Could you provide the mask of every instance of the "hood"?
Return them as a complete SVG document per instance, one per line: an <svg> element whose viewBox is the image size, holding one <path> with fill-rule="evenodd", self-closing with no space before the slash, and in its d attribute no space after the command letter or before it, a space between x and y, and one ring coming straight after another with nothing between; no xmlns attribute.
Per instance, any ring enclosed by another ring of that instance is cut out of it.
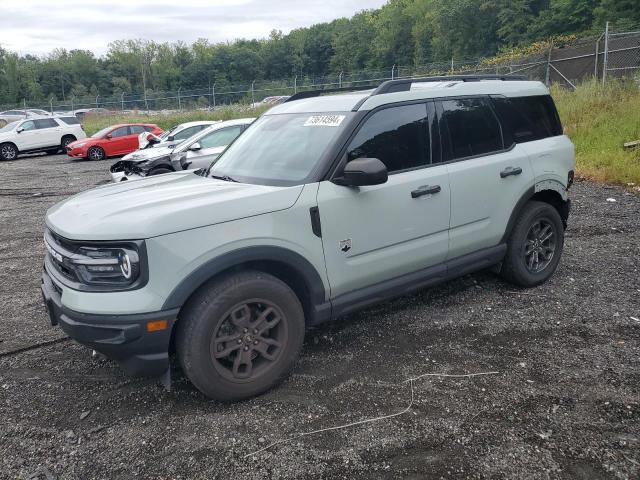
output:
<svg viewBox="0 0 640 480"><path fill-rule="evenodd" d="M78 194L50 208L46 216L47 226L63 237L74 240L128 240L148 238L286 209L294 205L304 186L278 187L227 182L199 176L190 171L148 177L139 181L110 184Z"/></svg>
<svg viewBox="0 0 640 480"><path fill-rule="evenodd" d="M85 144L93 142L95 142L100 139L95 138L91 137L87 137L82 139L76 140L68 144L68 148L72 149L76 147L80 144Z"/></svg>
<svg viewBox="0 0 640 480"><path fill-rule="evenodd" d="M121 158L126 161L131 161L138 162L158 157L167 156L173 152L173 148L166 146L156 146L156 147L144 149L145 150L138 150L128 154Z"/></svg>

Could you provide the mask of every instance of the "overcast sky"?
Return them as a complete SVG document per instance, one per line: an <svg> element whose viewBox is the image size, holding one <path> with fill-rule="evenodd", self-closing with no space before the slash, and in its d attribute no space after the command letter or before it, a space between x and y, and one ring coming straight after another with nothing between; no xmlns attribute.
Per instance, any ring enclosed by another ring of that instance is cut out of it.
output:
<svg viewBox="0 0 640 480"><path fill-rule="evenodd" d="M212 42L231 41L238 38L266 38L272 29L279 29L286 33L293 29L352 15L360 10L381 7L387 0L325 0L321 1L301 0L164 0L0 0L0 44L3 48L23 54L43 54L59 47L70 49L88 49L99 55L105 54L109 42L120 39L132 39L139 38L158 41L173 41L182 40L189 43L199 38L207 38Z"/></svg>

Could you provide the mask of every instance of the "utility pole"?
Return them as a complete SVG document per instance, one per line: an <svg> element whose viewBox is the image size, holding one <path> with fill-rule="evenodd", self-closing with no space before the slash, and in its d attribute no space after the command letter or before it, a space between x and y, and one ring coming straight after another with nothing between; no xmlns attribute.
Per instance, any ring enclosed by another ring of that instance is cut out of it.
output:
<svg viewBox="0 0 640 480"><path fill-rule="evenodd" d="M124 90L121 94L121 111L124 111L124 96L125 94Z"/></svg>
<svg viewBox="0 0 640 480"><path fill-rule="evenodd" d="M53 97L50 97L50 113L53 114Z"/></svg>
<svg viewBox="0 0 640 480"><path fill-rule="evenodd" d="M605 37L604 50L603 67L602 82L604 86L607 74L608 62L609 39L609 23L607 20L605 27Z"/></svg>
<svg viewBox="0 0 640 480"><path fill-rule="evenodd" d="M298 93L297 92L297 73L294 77L294 94Z"/></svg>
<svg viewBox="0 0 640 480"><path fill-rule="evenodd" d="M394 80L394 73L396 66L396 65L395 63L392 67L391 72L391 80Z"/></svg>
<svg viewBox="0 0 640 480"><path fill-rule="evenodd" d="M179 87L178 90L177 95L178 97L179 111L182 111L181 102L180 91L181 93L181 87Z"/></svg>
<svg viewBox="0 0 640 480"><path fill-rule="evenodd" d="M215 90L215 86L216 84L214 81L214 83L212 86L212 98L213 110L215 110L216 106Z"/></svg>
<svg viewBox="0 0 640 480"><path fill-rule="evenodd" d="M341 71L339 75L339 88L342 88L342 84L343 72Z"/></svg>
<svg viewBox="0 0 640 480"><path fill-rule="evenodd" d="M553 48L553 40L552 40L549 48L547 62L545 78L545 84L548 88L550 85L550 77L551 59Z"/></svg>
<svg viewBox="0 0 640 480"><path fill-rule="evenodd" d="M252 104L252 108L254 108L255 103L254 92L254 88L255 80L253 80L251 84L251 92Z"/></svg>

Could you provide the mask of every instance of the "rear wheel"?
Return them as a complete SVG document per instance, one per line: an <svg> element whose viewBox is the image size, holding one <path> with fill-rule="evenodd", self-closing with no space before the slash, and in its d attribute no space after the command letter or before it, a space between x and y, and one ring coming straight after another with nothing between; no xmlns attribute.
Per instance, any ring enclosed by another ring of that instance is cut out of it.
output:
<svg viewBox="0 0 640 480"><path fill-rule="evenodd" d="M176 334L177 355L184 371L193 384L204 394L211 398L224 401L240 400L262 393L283 380L292 368L302 346L305 329L304 312L296 295L284 282L264 272L249 271L231 275L205 285L190 301L180 314Z"/></svg>
<svg viewBox="0 0 640 480"><path fill-rule="evenodd" d="M545 282L553 275L559 263L563 248L564 236L564 229L561 217L554 207L544 202L533 201L526 204L509 237L508 248L501 271L504 278L511 282L524 287L532 287Z"/></svg>
<svg viewBox="0 0 640 480"><path fill-rule="evenodd" d="M5 160L12 160L16 159L18 155L18 151L15 145L8 143L0 145L0 159Z"/></svg>
<svg viewBox="0 0 640 480"><path fill-rule="evenodd" d="M105 152L101 147L92 147L88 149L87 155L90 160L95 160L97 161L102 160L106 157Z"/></svg>

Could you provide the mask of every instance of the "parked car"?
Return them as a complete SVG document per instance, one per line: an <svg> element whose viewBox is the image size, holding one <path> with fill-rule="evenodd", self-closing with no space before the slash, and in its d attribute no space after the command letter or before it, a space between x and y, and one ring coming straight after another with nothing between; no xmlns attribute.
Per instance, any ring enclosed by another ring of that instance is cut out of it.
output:
<svg viewBox="0 0 640 480"><path fill-rule="evenodd" d="M184 141L206 128L221 121L195 121L193 122L188 122L175 126L170 129L165 131L162 135L157 136L150 132L139 135L139 149L162 146L165 147L173 147Z"/></svg>
<svg viewBox="0 0 640 480"><path fill-rule="evenodd" d="M12 122L0 129L0 160L13 160L20 154L42 152L53 154L65 149L68 144L74 141L84 139L86 135L79 121L74 116L62 116L58 117L36 117Z"/></svg>
<svg viewBox="0 0 640 480"><path fill-rule="evenodd" d="M122 160L115 163L110 169L112 180L116 182L143 178L149 176L177 171L204 168L208 167L225 149L236 138L256 119L246 118L215 123L174 147L170 143L164 147L159 146L152 148L137 151L125 156Z"/></svg>
<svg viewBox="0 0 640 480"><path fill-rule="evenodd" d="M26 110L7 110L9 111L0 112L0 126L3 126L9 123L20 120L37 117L40 116Z"/></svg>
<svg viewBox="0 0 640 480"><path fill-rule="evenodd" d="M306 328L384 300L491 266L519 287L533 287L550 279L560 262L570 203L568 196L575 164L573 143L564 135L553 100L544 84L513 77L452 76L436 79L398 79L385 82L373 91L322 96L323 92L307 92L271 109L247 129L205 173L181 172L136 182L123 182L85 191L51 208L46 215L46 254L42 288L51 321L72 338L118 361L128 372L151 375L168 374L171 344L188 379L207 396L222 400L239 400L261 393L285 378L301 349Z"/></svg>
<svg viewBox="0 0 640 480"><path fill-rule="evenodd" d="M68 156L79 159L102 160L108 157L124 155L136 150L138 146L138 135L144 132L151 132L155 134L162 134L163 131L155 124L144 124L136 123L134 124L120 124L107 127L84 140L70 143L66 148Z"/></svg>
<svg viewBox="0 0 640 480"><path fill-rule="evenodd" d="M51 113L45 110L39 109L27 109L27 112L31 113L35 115L42 116L51 116Z"/></svg>
<svg viewBox="0 0 640 480"><path fill-rule="evenodd" d="M107 109L103 108L85 108L83 109L78 109L74 111L75 116L79 118L82 122L86 116L108 116L114 114Z"/></svg>

